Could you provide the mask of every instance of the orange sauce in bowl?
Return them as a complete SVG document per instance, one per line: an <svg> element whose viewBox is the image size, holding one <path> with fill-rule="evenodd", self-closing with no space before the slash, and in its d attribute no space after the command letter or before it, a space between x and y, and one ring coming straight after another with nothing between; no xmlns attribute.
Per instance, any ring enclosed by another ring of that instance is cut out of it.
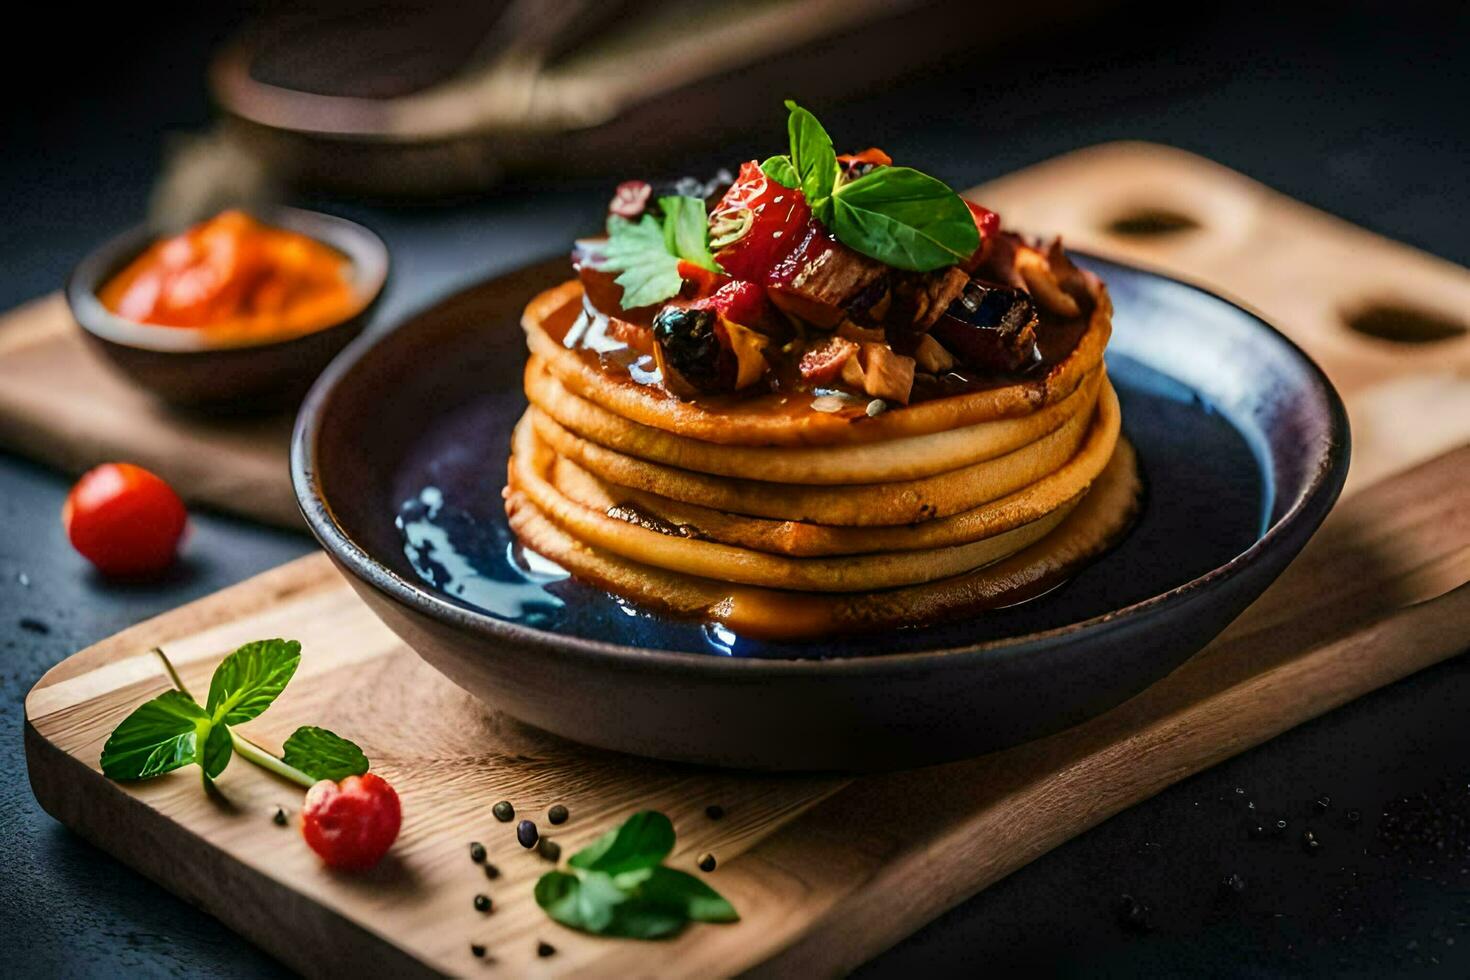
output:
<svg viewBox="0 0 1470 980"><path fill-rule="evenodd" d="M173 237L157 241L102 287L97 296L108 310L132 322L168 328L208 328L211 332L263 340L282 335L306 333L333 325L352 315L361 304L352 285L352 262L336 250L306 235L261 223L240 210L228 210Z"/></svg>

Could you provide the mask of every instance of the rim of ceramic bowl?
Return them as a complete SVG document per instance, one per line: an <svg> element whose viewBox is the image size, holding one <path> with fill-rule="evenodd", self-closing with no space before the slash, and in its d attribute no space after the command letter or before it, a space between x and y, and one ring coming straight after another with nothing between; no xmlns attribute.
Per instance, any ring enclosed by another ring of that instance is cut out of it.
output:
<svg viewBox="0 0 1470 980"><path fill-rule="evenodd" d="M243 208L264 223L303 234L343 253L351 265L355 303L349 313L328 324L272 333L259 339L238 333L219 332L210 327L178 327L143 324L121 317L105 307L98 296L99 287L161 237L158 232L147 224L135 226L104 242L74 267L65 284L65 294L74 317L83 330L112 343L141 350L182 353L262 348L289 342L336 328L360 316L376 299L386 284L390 261L387 245L374 231L354 221L326 213L279 205Z"/></svg>
<svg viewBox="0 0 1470 980"><path fill-rule="evenodd" d="M380 342L455 297L449 297L408 317L395 330L358 338L331 363L308 392L295 422L290 457L292 479L301 512L317 541L354 576L388 598L421 615L483 638L546 654L584 659L627 670L729 676L743 679L902 674L978 660L1005 661L1074 639L1144 621L1233 579L1290 543L1303 527L1309 536L1329 512L1345 481L1350 453L1350 434L1344 403L1322 370L1303 350L1256 312L1198 285L1133 264L1080 252L1086 258L1161 279L1231 307L1276 338L1301 372L1313 406L1312 417L1324 423L1311 437L1320 443L1304 486L1285 513L1270 523L1254 543L1229 561L1167 591L1084 620L1051 629L965 645L859 657L777 659L716 657L675 650L641 648L557 633L509 622L458 604L401 575L363 549L339 523L323 494L314 451L333 392Z"/></svg>

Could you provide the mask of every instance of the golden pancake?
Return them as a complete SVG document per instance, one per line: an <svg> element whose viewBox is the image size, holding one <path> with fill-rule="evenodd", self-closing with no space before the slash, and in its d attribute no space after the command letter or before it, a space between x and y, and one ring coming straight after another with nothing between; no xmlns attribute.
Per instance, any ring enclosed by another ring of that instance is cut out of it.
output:
<svg viewBox="0 0 1470 980"><path fill-rule="evenodd" d="M1055 472L1076 454L1087 434L1094 406L1086 405L1059 428L1036 441L999 457L918 480L842 486L812 486L710 476L649 462L598 445L574 435L534 406L527 411L538 437L558 453L612 483L719 510L762 517L832 525L885 525L908 524L953 515L1012 493Z"/></svg>
<svg viewBox="0 0 1470 980"><path fill-rule="evenodd" d="M1123 534L1136 513L1140 493L1135 454L1126 440L1120 440L1111 460L1085 497L1049 535L1013 555L987 567L925 584L855 594L802 593L737 585L676 573L637 562L576 540L544 515L521 488L507 488L506 503L511 528L525 544L582 579L660 612L719 621L741 635L789 640L820 638L860 631L935 623L1028 599L1051 588L1111 546Z"/></svg>
<svg viewBox="0 0 1470 980"><path fill-rule="evenodd" d="M794 556L816 556L943 547L978 540L1027 524L1077 500L1110 460L1119 435L1120 417L1116 394L1106 385L1098 399L1098 410L1085 443L1076 456L1056 472L1004 498L952 516L914 524L883 527L839 527L801 522L771 520L724 512L610 484L564 458L557 456L548 478L562 495L605 514L617 514L621 519L661 526L680 533L761 551Z"/></svg>
<svg viewBox="0 0 1470 980"><path fill-rule="evenodd" d="M952 547L883 554L794 558L658 531L617 519L564 497L545 479L555 455L535 438L533 429L524 419L517 428L510 468L510 487L522 490L542 513L585 544L654 566L690 575L720 578L724 581L803 591L844 592L888 588L942 579L999 560L1038 540L1059 522L1068 508L1060 508L1029 524L983 539Z"/></svg>
<svg viewBox="0 0 1470 980"><path fill-rule="evenodd" d="M1096 397L1103 369L1095 369L1068 396L1033 413L920 436L857 444L835 451L826 447L752 447L712 444L623 419L570 392L546 370L544 361L533 355L525 372L525 390L529 400L567 430L589 441L632 456L686 470L736 477L758 474L763 481L831 485L885 482L923 478L1009 453L1057 429Z"/></svg>
<svg viewBox="0 0 1470 980"><path fill-rule="evenodd" d="M763 446L839 445L925 435L995 420L1027 415L1067 397L1101 362L1111 330L1111 304L1105 288L1094 277L1087 280L1095 302L1084 331L1072 351L1041 377L892 408L872 418L860 407L825 413L811 410L811 399L775 393L704 398L686 402L655 386L638 383L625 374L604 369L590 352L569 349L556 339L582 311L583 288L579 281L571 280L537 295L527 307L522 321L530 350L568 390L624 419L689 438L726 445Z"/></svg>

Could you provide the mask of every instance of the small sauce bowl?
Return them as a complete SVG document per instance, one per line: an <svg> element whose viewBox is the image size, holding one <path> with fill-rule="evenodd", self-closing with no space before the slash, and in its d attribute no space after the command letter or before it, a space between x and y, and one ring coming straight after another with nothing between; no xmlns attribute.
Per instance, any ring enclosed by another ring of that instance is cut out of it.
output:
<svg viewBox="0 0 1470 980"><path fill-rule="evenodd" d="M108 241L83 259L69 275L65 288L67 302L88 343L123 374L170 405L208 412L255 413L294 407L330 360L362 331L386 284L389 266L388 248L374 232L352 221L312 211L276 206L248 209L260 222L307 236L338 251L349 261L354 311L337 322L305 331L283 327L283 331L251 334L200 327L165 326L133 322L109 310L98 297L103 287L161 236L148 226L138 226Z"/></svg>

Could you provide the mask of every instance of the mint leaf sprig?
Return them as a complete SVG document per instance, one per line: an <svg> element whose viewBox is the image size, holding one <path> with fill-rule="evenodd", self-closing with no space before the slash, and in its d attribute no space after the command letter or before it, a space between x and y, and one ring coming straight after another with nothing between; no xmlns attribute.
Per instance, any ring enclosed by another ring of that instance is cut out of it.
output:
<svg viewBox="0 0 1470 980"><path fill-rule="evenodd" d="M677 267L682 259L713 272L721 272L709 249L707 219L704 199L684 196L666 196L657 199L664 219L645 213L635 222L617 215L609 216L607 224L608 238L595 265L601 270L620 273L614 281L623 288L622 306L626 310L664 301L678 294L683 283Z"/></svg>
<svg viewBox="0 0 1470 980"><path fill-rule="evenodd" d="M568 859L566 871L557 870L544 873L534 888L537 904L554 920L573 929L600 935L644 939L672 937L692 921L723 923L738 921L739 915L729 901L697 877L662 864L675 844L675 833L669 817L657 811L641 811Z"/></svg>
<svg viewBox="0 0 1470 980"><path fill-rule="evenodd" d="M787 99L790 153L766 159L760 166L769 178L789 188L800 189L816 217L846 246L894 267L917 272L933 271L967 259L979 248L979 233L964 200L941 181L909 167L881 166L852 181L841 181L832 140L813 114Z"/></svg>
<svg viewBox="0 0 1470 980"><path fill-rule="evenodd" d="M146 780L194 763L200 766L206 783L218 778L235 754L307 789L321 779L337 780L367 772L370 763L357 745L322 728L302 726L287 739L281 759L234 731L231 727L259 716L275 701L293 676L300 662L300 643L273 638L246 644L227 656L214 671L204 707L195 700L162 650L154 648L175 688L143 703L118 725L103 747L100 763L104 775L116 780Z"/></svg>

